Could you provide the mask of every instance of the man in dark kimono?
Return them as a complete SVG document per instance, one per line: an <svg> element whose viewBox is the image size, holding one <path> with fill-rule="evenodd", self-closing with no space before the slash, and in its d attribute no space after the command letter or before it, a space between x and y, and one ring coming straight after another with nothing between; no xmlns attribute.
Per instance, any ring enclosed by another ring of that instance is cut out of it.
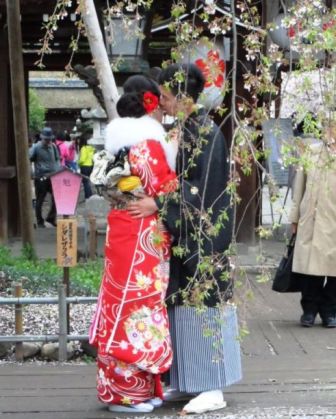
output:
<svg viewBox="0 0 336 419"><path fill-rule="evenodd" d="M194 65L173 65L162 71L159 78L161 94L161 105L164 111L170 115L178 117L178 126L181 132L177 157L177 173L179 177L180 188L177 196L171 196L167 202L144 197L129 207L131 214L136 217L142 217L158 209L161 210L163 222L174 237L173 250L170 265L170 281L167 293L170 322L170 328L175 357L170 373L170 390L166 395L166 400L173 400L183 397L190 398L197 394L183 409L188 413L200 413L225 407L222 389L241 379L240 349L237 338L238 332L235 306L226 303L232 297L232 288L226 252L229 248L232 237L233 214L227 189L230 171L230 162L226 143L221 131L196 102L204 87L205 80L200 70ZM211 336L205 339L205 330L211 330Z"/></svg>

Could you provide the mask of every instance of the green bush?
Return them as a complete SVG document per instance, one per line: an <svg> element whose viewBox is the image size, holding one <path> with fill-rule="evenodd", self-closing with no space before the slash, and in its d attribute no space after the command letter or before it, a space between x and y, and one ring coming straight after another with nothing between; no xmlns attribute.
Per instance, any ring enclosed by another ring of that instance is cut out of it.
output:
<svg viewBox="0 0 336 419"><path fill-rule="evenodd" d="M24 251L20 257L14 257L8 248L0 245L0 270L4 273L8 283L16 281L23 277L27 279L23 287L32 293L41 292L57 292L57 283L62 280L63 274L63 269L57 266L54 260L49 259L39 260L30 259ZM81 263L70 269L70 273L71 295L97 295L98 290L100 285L103 268L103 259Z"/></svg>
<svg viewBox="0 0 336 419"><path fill-rule="evenodd" d="M45 123L46 108L41 104L39 97L34 89L30 88L29 91L29 108L28 106L29 112L29 130L32 132L38 132L44 127Z"/></svg>

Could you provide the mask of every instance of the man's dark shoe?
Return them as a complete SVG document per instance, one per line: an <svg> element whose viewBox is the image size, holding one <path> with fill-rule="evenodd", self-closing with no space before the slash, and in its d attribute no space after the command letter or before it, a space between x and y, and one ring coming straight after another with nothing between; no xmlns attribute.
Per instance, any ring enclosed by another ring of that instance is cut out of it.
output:
<svg viewBox="0 0 336 419"><path fill-rule="evenodd" d="M336 328L336 315L331 315L322 318L322 325L327 328Z"/></svg>
<svg viewBox="0 0 336 419"><path fill-rule="evenodd" d="M45 223L44 225L44 221L43 223L38 223L37 226L39 228L46 228Z"/></svg>
<svg viewBox="0 0 336 419"><path fill-rule="evenodd" d="M300 321L301 326L306 327L312 327L314 324L316 315L313 313L305 313L301 316Z"/></svg>
<svg viewBox="0 0 336 419"><path fill-rule="evenodd" d="M46 222L50 224L55 227L57 227L57 224L55 220L47 219L46 218Z"/></svg>

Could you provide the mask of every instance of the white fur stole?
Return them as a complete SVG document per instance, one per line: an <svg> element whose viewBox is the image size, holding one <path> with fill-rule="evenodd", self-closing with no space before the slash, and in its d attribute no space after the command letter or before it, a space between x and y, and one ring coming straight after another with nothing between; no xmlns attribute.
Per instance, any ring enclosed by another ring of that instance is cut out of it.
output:
<svg viewBox="0 0 336 419"><path fill-rule="evenodd" d="M138 118L126 117L113 119L106 127L105 140L105 149L114 155L123 147L130 147L146 140L155 140L161 143L169 166L173 170L175 170L176 164L176 147L174 143L168 139L168 135L160 123L148 115Z"/></svg>

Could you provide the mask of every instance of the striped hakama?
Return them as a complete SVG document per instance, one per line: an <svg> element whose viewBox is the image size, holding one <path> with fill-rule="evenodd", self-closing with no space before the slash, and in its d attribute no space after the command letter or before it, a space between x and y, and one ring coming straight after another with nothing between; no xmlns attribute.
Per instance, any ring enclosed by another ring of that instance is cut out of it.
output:
<svg viewBox="0 0 336 419"><path fill-rule="evenodd" d="M197 313L193 307L175 306L168 309L171 336L174 356L172 365L169 374L170 387L182 392L195 393L224 388L237 382L242 378L240 346L236 307L232 305L226 305L224 309L208 308L205 312Z"/></svg>

